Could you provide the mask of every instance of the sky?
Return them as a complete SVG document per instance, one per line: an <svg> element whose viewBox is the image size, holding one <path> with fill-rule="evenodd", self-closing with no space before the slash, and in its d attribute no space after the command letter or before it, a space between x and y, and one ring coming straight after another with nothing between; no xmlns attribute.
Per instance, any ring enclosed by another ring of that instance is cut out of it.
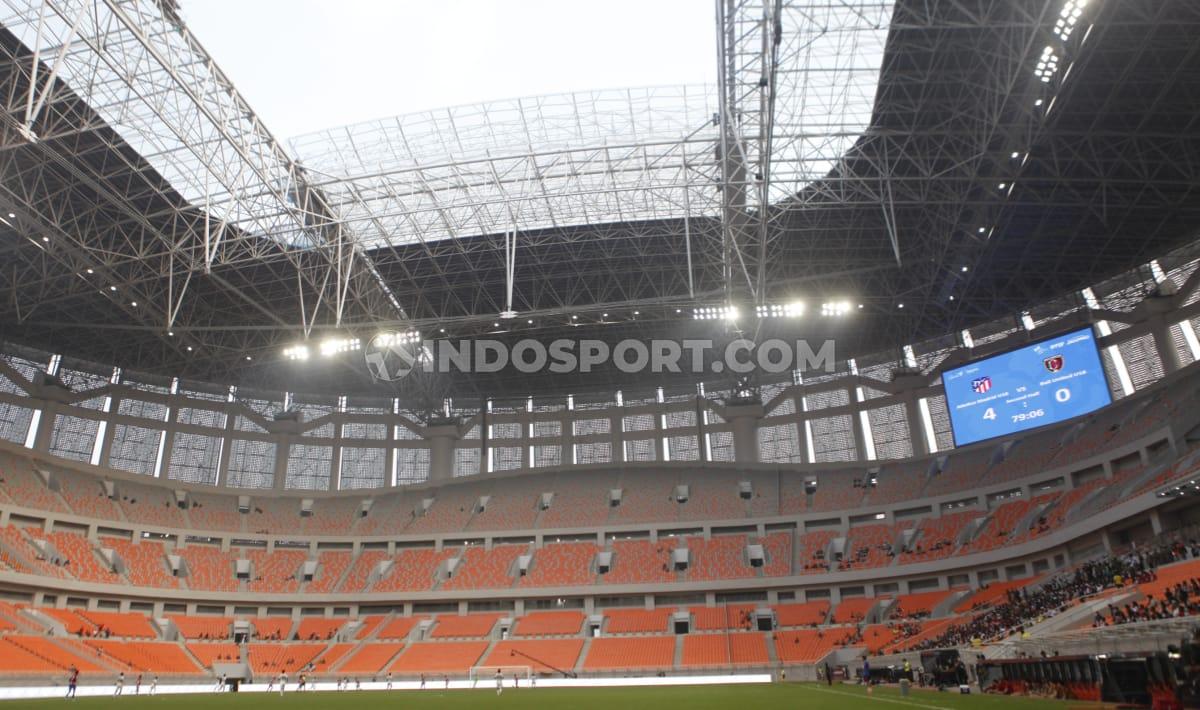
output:
<svg viewBox="0 0 1200 710"><path fill-rule="evenodd" d="M324 129L398 114L492 100L584 90L693 83L715 83L717 65L713 2L707 0L262 0L182 0L182 14L189 28L276 137L283 139Z"/></svg>

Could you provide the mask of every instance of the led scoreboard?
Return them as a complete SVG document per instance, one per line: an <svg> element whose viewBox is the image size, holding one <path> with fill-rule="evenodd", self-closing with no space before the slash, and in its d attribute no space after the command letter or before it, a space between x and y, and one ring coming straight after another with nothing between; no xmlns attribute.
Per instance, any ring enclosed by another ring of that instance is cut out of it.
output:
<svg viewBox="0 0 1200 710"><path fill-rule="evenodd" d="M1091 412L1111 403L1111 396L1093 332L1089 327L943 372L942 377L955 445L960 446L1058 422Z"/></svg>

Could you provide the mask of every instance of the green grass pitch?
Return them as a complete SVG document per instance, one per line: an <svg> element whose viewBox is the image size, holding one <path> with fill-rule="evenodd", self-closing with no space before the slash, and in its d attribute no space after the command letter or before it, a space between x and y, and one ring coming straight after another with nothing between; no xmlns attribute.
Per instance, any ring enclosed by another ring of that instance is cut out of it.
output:
<svg viewBox="0 0 1200 710"><path fill-rule="evenodd" d="M0 701L0 710L55 710L62 707L76 710L127 707L131 710L161 708L172 710L224 710L230 708L308 710L360 710L377 707L425 710L503 710L513 708L561 708L573 710L708 710L735 708L739 710L793 710L800 707L843 710L922 708L926 710L1064 710L1068 705L1059 701L914 690L904 699L897 688L876 688L869 698L860 686L793 684L750 685L549 689L505 689L500 697L492 690L365 691L288 693L284 696L260 693L175 695L152 697L97 698ZM1074 702L1072 708L1086 704Z"/></svg>

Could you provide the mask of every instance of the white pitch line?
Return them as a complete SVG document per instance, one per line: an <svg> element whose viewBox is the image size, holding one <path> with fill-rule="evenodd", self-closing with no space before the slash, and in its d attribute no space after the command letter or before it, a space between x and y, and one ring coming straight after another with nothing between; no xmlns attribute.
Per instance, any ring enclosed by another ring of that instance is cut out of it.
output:
<svg viewBox="0 0 1200 710"><path fill-rule="evenodd" d="M811 686L809 689L815 690L821 692L865 700L872 700L910 706L935 710L954 710L945 706L941 706L919 703L910 701L872 695L869 696L839 691L821 687Z"/></svg>

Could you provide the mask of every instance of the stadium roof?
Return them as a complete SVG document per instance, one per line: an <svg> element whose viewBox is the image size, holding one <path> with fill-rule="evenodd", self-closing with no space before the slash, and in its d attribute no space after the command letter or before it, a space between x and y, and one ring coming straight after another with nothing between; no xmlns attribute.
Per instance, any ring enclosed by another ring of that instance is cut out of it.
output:
<svg viewBox="0 0 1200 710"><path fill-rule="evenodd" d="M306 337L396 326L465 336L493 332L499 312L517 311L497 335L693 336L717 326L690 320L692 307L851 298L865 307L843 322L739 323L751 335L835 336L845 356L882 351L1018 312L1143 263L1192 238L1197 222L1200 9L1190 3L1149 0L975 0L960 3L720 2L714 54L724 67L716 86L586 92L424 112L278 142L181 21L172 3L147 0L8 0L3 7L0 137L0 218L9 213L0 242L0 323L4 337L135 370L272 387L350 392L371 387L361 366L299 370L278 361L283 346ZM622 383L616 378L583 380L464 378L452 385L460 393L565 391ZM515 248L506 248L504 232L516 229Z"/></svg>

